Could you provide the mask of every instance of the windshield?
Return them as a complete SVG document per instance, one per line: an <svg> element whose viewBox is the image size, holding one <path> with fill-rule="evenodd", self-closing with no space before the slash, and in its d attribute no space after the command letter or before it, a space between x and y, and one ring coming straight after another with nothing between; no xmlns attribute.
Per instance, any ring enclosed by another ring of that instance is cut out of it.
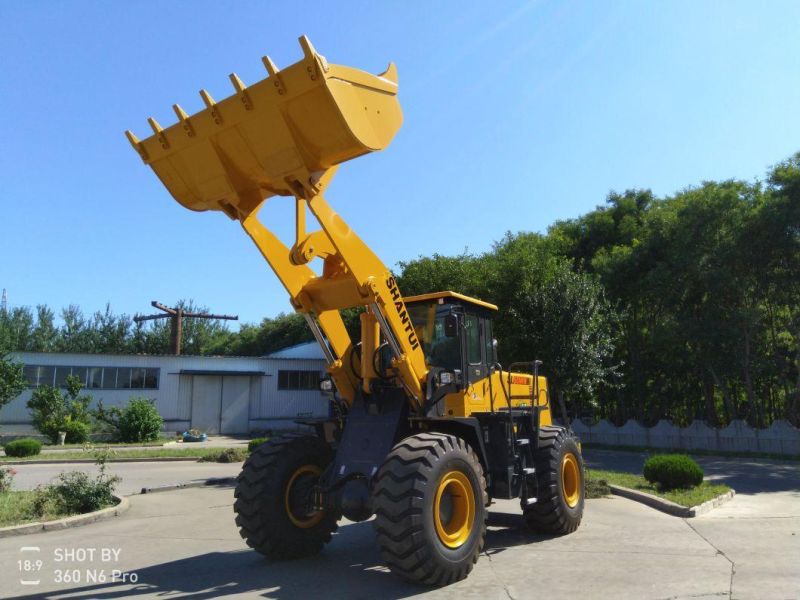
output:
<svg viewBox="0 0 800 600"><path fill-rule="evenodd" d="M448 306L440 305L435 301L415 303L406 307L416 331L418 338L421 342L426 361L429 366L440 367L453 370L461 369L460 351L457 337L445 337L445 315L451 314Z"/></svg>

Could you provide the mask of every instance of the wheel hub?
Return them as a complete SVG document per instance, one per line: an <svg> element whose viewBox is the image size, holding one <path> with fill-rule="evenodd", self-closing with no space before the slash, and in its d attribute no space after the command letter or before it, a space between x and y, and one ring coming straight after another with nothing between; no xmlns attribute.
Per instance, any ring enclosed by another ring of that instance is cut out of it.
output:
<svg viewBox="0 0 800 600"><path fill-rule="evenodd" d="M458 548L468 540L472 531L475 514L475 502L471 484L467 476L460 471L453 470L445 474L439 483L434 501L434 522L437 534L441 542L449 548Z"/></svg>
<svg viewBox="0 0 800 600"><path fill-rule="evenodd" d="M571 508L576 507L580 499L580 473L577 459L574 454L568 452L564 455L561 465L561 486L564 499L567 505Z"/></svg>
<svg viewBox="0 0 800 600"><path fill-rule="evenodd" d="M311 506L310 500L312 489L318 480L322 470L316 465L308 464L300 467L293 473L287 484L285 492L285 507L287 515L292 523L296 526L303 529L309 528L319 523L325 512L314 510Z"/></svg>

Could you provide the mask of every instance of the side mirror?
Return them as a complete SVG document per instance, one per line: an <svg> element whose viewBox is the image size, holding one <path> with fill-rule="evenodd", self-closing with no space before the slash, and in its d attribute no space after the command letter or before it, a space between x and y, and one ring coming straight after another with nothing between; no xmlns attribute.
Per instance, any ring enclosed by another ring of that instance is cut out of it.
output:
<svg viewBox="0 0 800 600"><path fill-rule="evenodd" d="M444 332L446 337L450 338L457 337L458 331L458 324L457 317L451 314L445 316L444 325Z"/></svg>

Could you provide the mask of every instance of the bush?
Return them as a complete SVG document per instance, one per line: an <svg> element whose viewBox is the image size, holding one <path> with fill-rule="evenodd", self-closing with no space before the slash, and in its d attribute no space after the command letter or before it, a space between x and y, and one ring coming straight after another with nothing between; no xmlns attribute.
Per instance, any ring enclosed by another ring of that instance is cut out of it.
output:
<svg viewBox="0 0 800 600"><path fill-rule="evenodd" d="M66 441L70 443L81 443L87 440L91 428L88 407L92 397L85 395L80 395L81 386L80 379L70 375L66 379L66 394L56 387L44 386L35 389L27 405L30 410L34 426L54 443L58 442L58 433L64 431L68 433ZM82 425L75 425L70 423L81 423Z"/></svg>
<svg viewBox="0 0 800 600"><path fill-rule="evenodd" d="M146 398L132 398L119 415L118 426L120 441L127 442L144 442L157 440L163 425L163 419L156 408L154 401Z"/></svg>
<svg viewBox="0 0 800 600"><path fill-rule="evenodd" d="M32 439L20 439L5 443L4 448L5 454L10 457L24 457L38 455L41 451L42 445L39 441Z"/></svg>
<svg viewBox="0 0 800 600"><path fill-rule="evenodd" d="M79 470L60 474L57 481L45 487L37 489L37 496L34 502L34 509L36 513L55 512L63 514L81 514L98 510L114 504L113 490L119 478L102 475L96 478L91 477L86 473Z"/></svg>
<svg viewBox="0 0 800 600"><path fill-rule="evenodd" d="M252 439L248 443L248 451L253 452L256 448L269 440L270 438L262 437Z"/></svg>
<svg viewBox="0 0 800 600"><path fill-rule="evenodd" d="M65 443L73 444L81 444L86 443L89 439L91 431L91 427L88 423L80 421L74 421L69 419L63 423L61 431L66 432Z"/></svg>
<svg viewBox="0 0 800 600"><path fill-rule="evenodd" d="M242 448L225 448L218 452L209 454L199 459L199 462L207 462L230 463L241 462L247 459L247 452Z"/></svg>
<svg viewBox="0 0 800 600"><path fill-rule="evenodd" d="M18 473L16 470L10 467L2 467L0 470L0 493L10 492L12 488L14 476Z"/></svg>
<svg viewBox="0 0 800 600"><path fill-rule="evenodd" d="M672 455L658 455L648 458L644 464L643 473L645 479L652 484L656 484L665 490L694 487L702 483L704 474L701 468L693 459L686 455L670 454Z"/></svg>
<svg viewBox="0 0 800 600"><path fill-rule="evenodd" d="M163 419L156 408L153 400L141 397L132 397L124 408L113 407L105 408L101 400L98 404L97 409L93 411L92 416L100 423L110 427L118 441L134 443L158 440L163 423Z"/></svg>

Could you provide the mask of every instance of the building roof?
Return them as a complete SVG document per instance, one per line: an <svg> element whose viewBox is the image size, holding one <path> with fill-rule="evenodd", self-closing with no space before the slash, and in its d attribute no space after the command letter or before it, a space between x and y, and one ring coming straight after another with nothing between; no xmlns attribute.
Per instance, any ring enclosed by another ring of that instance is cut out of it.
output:
<svg viewBox="0 0 800 600"><path fill-rule="evenodd" d="M316 341L312 341L291 346L266 355L266 358L275 359L294 359L317 360L325 360L324 352Z"/></svg>

